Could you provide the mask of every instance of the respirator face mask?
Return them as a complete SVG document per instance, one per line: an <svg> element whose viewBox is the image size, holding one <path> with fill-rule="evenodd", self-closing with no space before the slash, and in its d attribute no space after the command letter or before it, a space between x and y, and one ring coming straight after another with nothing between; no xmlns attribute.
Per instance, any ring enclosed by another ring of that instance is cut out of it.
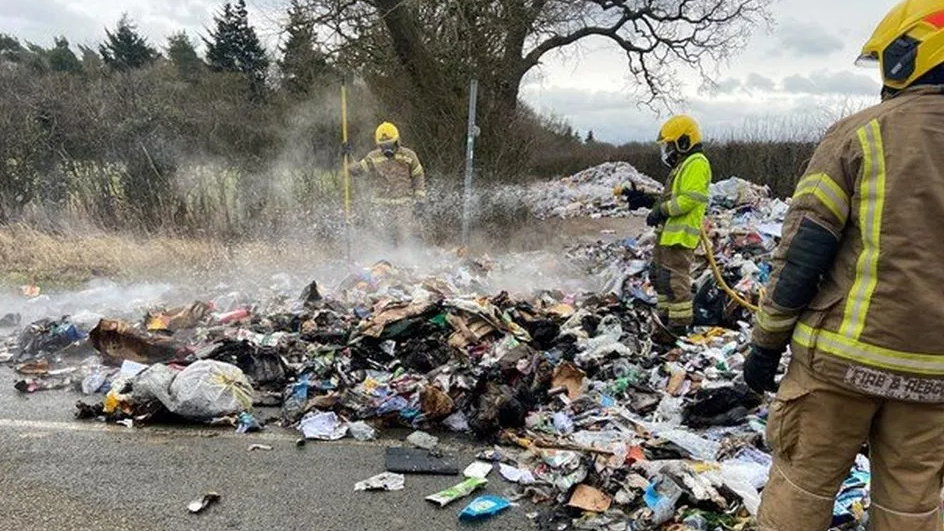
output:
<svg viewBox="0 0 944 531"><path fill-rule="evenodd" d="M675 159L677 154L673 146L669 143L660 144L660 153L663 164L670 168L674 166Z"/></svg>
<svg viewBox="0 0 944 531"><path fill-rule="evenodd" d="M392 141L388 142L382 142L378 145L384 155L388 158L393 158L396 152L397 145L397 141Z"/></svg>

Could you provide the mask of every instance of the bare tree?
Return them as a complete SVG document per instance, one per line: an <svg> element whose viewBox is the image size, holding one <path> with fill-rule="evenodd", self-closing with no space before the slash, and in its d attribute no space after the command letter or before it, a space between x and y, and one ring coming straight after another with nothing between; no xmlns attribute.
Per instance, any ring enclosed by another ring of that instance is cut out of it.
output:
<svg viewBox="0 0 944 531"><path fill-rule="evenodd" d="M481 82L486 154L507 153L507 138L498 134L513 126L519 103L519 91L523 77L551 53L591 38L606 39L625 51L627 72L638 81L643 103L677 99L680 89L676 65L692 66L710 79L710 68L742 47L755 25L768 21L770 0L305 0L326 49L333 52L336 61L363 75L377 94L396 114L409 119L409 129L428 144L425 150L438 152L459 142L453 128L463 117L466 82L475 75ZM503 144L503 150L487 148L490 137Z"/></svg>

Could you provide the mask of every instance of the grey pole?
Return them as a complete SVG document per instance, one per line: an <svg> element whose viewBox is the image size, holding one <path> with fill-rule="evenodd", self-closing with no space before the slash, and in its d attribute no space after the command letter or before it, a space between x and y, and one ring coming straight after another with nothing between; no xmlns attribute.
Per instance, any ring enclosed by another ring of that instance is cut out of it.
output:
<svg viewBox="0 0 944 531"><path fill-rule="evenodd" d="M466 153L466 167L464 189L464 199L462 233L462 243L467 246L469 243L469 236L471 217L471 205L473 197L474 153L475 138L477 135L476 116L478 83L477 79L472 79L470 85L467 140Z"/></svg>

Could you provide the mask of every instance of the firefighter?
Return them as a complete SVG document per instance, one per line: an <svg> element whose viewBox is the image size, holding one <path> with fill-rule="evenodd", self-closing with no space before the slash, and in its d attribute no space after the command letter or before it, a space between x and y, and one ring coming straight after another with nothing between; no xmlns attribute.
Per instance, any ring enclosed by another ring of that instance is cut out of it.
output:
<svg viewBox="0 0 944 531"><path fill-rule="evenodd" d="M376 149L367 154L359 163L351 167L352 176L367 176L369 181L364 188L369 190L369 218L371 226L381 234L385 241L398 247L419 238L420 232L418 222L423 216L426 200L425 175L424 170L416 153L400 144L400 133L394 124L386 122L379 125L375 132Z"/></svg>
<svg viewBox="0 0 944 531"><path fill-rule="evenodd" d="M835 496L859 452L867 442L871 460L870 531L941 531L940 497L944 467L944 283L944 249L939 232L944 212L944 3L940 0L907 0L893 7L862 49L862 61L878 62L883 80L882 103L835 124L823 138L797 188L785 221L782 240L773 257L773 273L756 317L751 353L744 366L744 380L758 392L778 390L775 375L788 342L791 346L791 360L770 409L767 436L775 458L759 512L759 529L770 531L823 531L829 528Z"/></svg>
<svg viewBox="0 0 944 531"><path fill-rule="evenodd" d="M662 127L657 139L663 163L671 169L662 194L653 204L646 221L648 226L656 228L656 242L648 275L658 295L657 305L659 321L668 328L658 327L653 339L661 343L673 343L678 337L686 335L693 321L693 305L691 267L695 249L700 241L702 221L708 205L708 188L711 181L711 169L709 161L703 152L702 139L698 124L691 116L680 115L669 119ZM647 204L643 193L632 186L616 186L614 195L626 196L632 207Z"/></svg>

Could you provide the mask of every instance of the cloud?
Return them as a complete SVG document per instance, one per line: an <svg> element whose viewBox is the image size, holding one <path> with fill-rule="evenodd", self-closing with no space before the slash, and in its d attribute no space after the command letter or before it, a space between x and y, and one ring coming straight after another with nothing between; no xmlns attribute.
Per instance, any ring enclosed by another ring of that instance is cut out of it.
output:
<svg viewBox="0 0 944 531"><path fill-rule="evenodd" d="M738 93L743 91L745 87L740 79L733 77L726 77L712 84L705 84L699 89L699 93L711 96L726 95Z"/></svg>
<svg viewBox="0 0 944 531"><path fill-rule="evenodd" d="M797 74L785 78L782 83L782 90L787 93L794 94L829 95L868 96L878 94L880 90L880 84L866 75L858 74L846 70L837 72L827 72L823 71L808 75Z"/></svg>
<svg viewBox="0 0 944 531"><path fill-rule="evenodd" d="M817 23L800 22L795 20L790 20L781 25L775 34L776 42L776 48L771 52L788 52L797 57L812 57L827 56L844 49L844 42Z"/></svg>
<svg viewBox="0 0 944 531"><path fill-rule="evenodd" d="M179 31L185 31L193 37L205 34L205 29L212 25L213 15L218 12L223 1L193 0L165 0L161 2L143 2L136 0L0 0L0 20L4 21L4 31L24 40L47 46L52 44L53 36L65 35L72 43L94 45L105 39L105 30L114 28L123 13L127 13L140 32L153 46L164 47L168 36ZM265 2L257 7L251 2L249 8L251 21L270 50L274 48L277 22L274 9Z"/></svg>
<svg viewBox="0 0 944 531"><path fill-rule="evenodd" d="M744 83L744 87L753 90L757 90L767 92L775 91L775 82L771 79L765 76L755 73L751 73Z"/></svg>
<svg viewBox="0 0 944 531"><path fill-rule="evenodd" d="M770 79L759 75L739 84L743 86L767 87L772 85L777 89L769 92L759 90L747 95L702 96L690 98L684 106L673 110L693 114L698 119L709 138L749 138L753 139L812 138L843 115L875 102L878 91L868 93L866 98L856 94L835 90L834 83L854 75L848 72L836 74L835 79L821 77L817 79L798 77L783 84L801 86L803 93L791 93ZM649 141L667 116L638 105L627 93L614 91L589 91L575 88L545 87L534 84L523 87L522 98L540 112L551 112L564 119L582 133L592 129L597 140L618 143L634 140Z"/></svg>
<svg viewBox="0 0 944 531"><path fill-rule="evenodd" d="M33 0L26 2L12 2L6 1L0 2L0 20L4 21L4 31L22 40L39 43L51 43L54 37L64 35L71 40L79 40L87 38L91 34L91 30L97 24L95 19L56 0Z"/></svg>
<svg viewBox="0 0 944 531"><path fill-rule="evenodd" d="M705 86L699 91L701 95L710 96L720 96L740 94L752 94L758 92L776 92L776 81L755 72L750 74L744 80L734 77L728 77L723 79L712 85Z"/></svg>

